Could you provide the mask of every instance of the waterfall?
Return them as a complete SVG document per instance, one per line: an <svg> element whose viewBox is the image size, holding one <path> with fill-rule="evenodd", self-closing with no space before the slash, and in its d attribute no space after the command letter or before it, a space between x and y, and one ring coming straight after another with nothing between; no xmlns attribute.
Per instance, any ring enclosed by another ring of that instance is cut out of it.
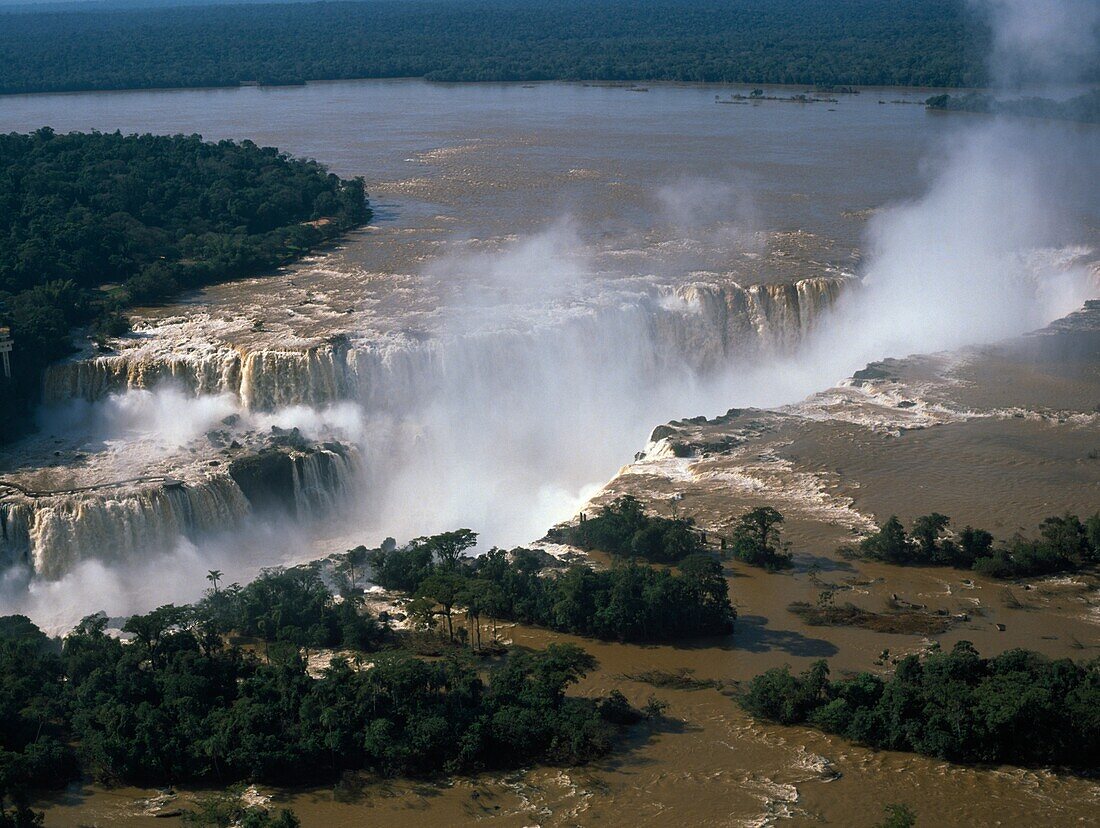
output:
<svg viewBox="0 0 1100 828"><path fill-rule="evenodd" d="M58 404L73 399L94 401L114 392L132 389L149 389L166 379L174 382L196 396L229 393L237 394L241 386L242 353L230 348L211 348L207 353L181 355L171 354L152 359L125 355L98 356L90 359L76 359L55 364L46 369L43 387L43 402L48 405Z"/></svg>
<svg viewBox="0 0 1100 828"><path fill-rule="evenodd" d="M212 476L198 485L168 487L161 485L31 498L20 495L0 502L5 529L0 557L6 561L29 564L40 577L57 578L74 567L79 561L91 557L121 559L146 549L171 547L182 537L191 537L237 524L248 512L248 503L226 474Z"/></svg>
<svg viewBox="0 0 1100 828"><path fill-rule="evenodd" d="M78 399L94 401L110 393L133 389L148 389L167 379L194 395L231 394L248 410L269 411L290 405L322 406L341 400L359 400L367 410L401 410L431 394L453 363L469 363L475 350L484 349L489 337L502 336L515 345L526 335L529 342L547 344L554 338L573 336L594 344L608 339L608 330L623 329L629 341L646 336L654 366L684 364L698 371L711 370L733 357L793 349L852 280L842 276L811 277L795 283L753 285L693 283L652 296L570 316L563 322L548 323L525 333L514 331L466 334L445 342L439 338L422 341L412 338L352 345L343 335L321 344L295 349L210 346L184 354L149 355L144 349L59 363L47 369L42 397L47 405Z"/></svg>
<svg viewBox="0 0 1100 828"><path fill-rule="evenodd" d="M231 394L255 416L297 405L319 408L345 400L357 401L365 415L393 424L410 423L410 432L372 433L370 462L375 494L392 485L405 441L426 439L427 462L467 463L472 455L495 456L492 441L507 434L509 451L522 452L527 466L540 469L575 435L610 413L607 400L632 401L629 417L648 416L647 401L658 387L685 388L675 380L704 375L736 360L792 350L846 287L845 277L820 277L789 284L753 285L698 283L636 295L604 295L600 304L579 303L531 318L478 319L478 329L448 329L432 338L400 336L354 345L343 335L305 348L238 348L210 345L153 357L147 343L116 355L67 362L50 368L45 381L47 401L95 400L111 392L147 388L169 379L190 395ZM0 500L1 559L29 564L40 577L55 578L89 556L120 559L154 548L170 548L181 539L237 528L249 515L290 516L303 523L339 512L367 484L358 446L310 442L284 431L272 442L251 445L220 470L175 486L149 485L40 497L16 495ZM537 445L525 438L525 423L550 421Z"/></svg>
<svg viewBox="0 0 1100 828"><path fill-rule="evenodd" d="M335 444L329 444L317 450L293 456L293 496L295 511L299 519L304 521L323 515L339 512L348 501L353 491L354 481L358 479L357 454L354 450Z"/></svg>
<svg viewBox="0 0 1100 828"><path fill-rule="evenodd" d="M266 505L254 487L249 493L233 478L233 469L184 484L170 483L136 484L119 489L105 488L69 494L35 496L12 494L0 500L0 563L28 565L40 578L57 579L87 557L119 561L143 551L170 549L183 538L192 539L238 528L247 517ZM346 504L358 470L356 452L332 443L317 449L272 452L286 459L286 479L271 474L254 480L254 485L275 492L288 490L298 519L304 522L333 514Z"/></svg>

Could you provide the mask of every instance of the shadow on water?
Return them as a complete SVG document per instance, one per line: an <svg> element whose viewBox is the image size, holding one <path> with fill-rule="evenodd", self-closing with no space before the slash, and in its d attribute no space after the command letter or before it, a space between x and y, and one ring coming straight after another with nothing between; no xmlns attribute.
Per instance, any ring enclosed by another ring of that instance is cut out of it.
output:
<svg viewBox="0 0 1100 828"><path fill-rule="evenodd" d="M379 224L392 223L397 221L398 217L402 214L401 205L394 203L384 203L372 202L370 206L372 211L372 215L370 224Z"/></svg>
<svg viewBox="0 0 1100 828"><path fill-rule="evenodd" d="M774 630L767 627L768 619L763 616L750 615L738 617L734 634L736 648L754 653L759 653L778 650L797 657L810 657L821 658L833 656L838 652L838 648L827 640L808 637L800 633L788 630Z"/></svg>
<svg viewBox="0 0 1100 828"><path fill-rule="evenodd" d="M400 800L402 808L408 810L429 810L433 799L447 795L455 789L457 780L469 787L469 801L464 806L467 811L488 816L500 810L498 784L501 779L512 779L526 786L537 782L522 781L528 768L510 770L489 771L471 776L442 777L427 779L385 779L367 772L347 772L334 785L311 788L293 788L277 790L272 795L272 805L279 807L293 806L300 807L303 800L316 806L334 802L344 805L371 807L385 801ZM635 772L658 761L642 754L641 749L657 735L694 733L703 730L700 726L673 716L663 714L630 727L616 739L612 753L581 766L590 773L613 771L620 773ZM602 784L596 777L585 780L587 787L598 787Z"/></svg>
<svg viewBox="0 0 1100 828"><path fill-rule="evenodd" d="M858 571L848 561L838 560L822 555L807 553L797 553L794 557L795 572L802 572L814 570L821 573L832 572L854 572Z"/></svg>

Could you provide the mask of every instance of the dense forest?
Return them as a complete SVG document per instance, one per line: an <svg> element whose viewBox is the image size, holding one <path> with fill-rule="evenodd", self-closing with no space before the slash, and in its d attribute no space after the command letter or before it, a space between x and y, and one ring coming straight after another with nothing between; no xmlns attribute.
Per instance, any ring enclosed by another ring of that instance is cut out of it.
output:
<svg viewBox="0 0 1100 828"><path fill-rule="evenodd" d="M959 762L1006 763L1029 766L1056 765L1094 771L1100 759L1100 660L1077 664L1067 659L1051 661L1032 651L1014 649L990 659L981 658L970 643L962 640L949 652L936 651L922 659L912 654L903 659L888 679L864 672L849 679L831 681L827 664L821 660L797 677L786 668L772 669L752 680L741 701L751 713L785 724L808 724L876 748L914 752Z"/></svg>
<svg viewBox="0 0 1100 828"><path fill-rule="evenodd" d="M164 301L186 288L256 273L297 257L336 234L371 218L362 180L343 181L315 161L291 158L275 149L247 142L204 142L201 137L73 133L60 135L45 127L33 133L0 135L0 325L10 326L15 343L11 392L0 395L0 442L17 433L38 390L42 368L71 351L70 330L90 324L98 335L118 335L128 328L122 312L128 304Z"/></svg>
<svg viewBox="0 0 1100 828"><path fill-rule="evenodd" d="M596 550L624 558L635 558L654 563L673 564L704 550L702 535L686 520L665 518L646 514L642 503L630 495L625 495L600 508L597 514L590 517L583 515L578 523L553 529L548 533L549 540L569 544L585 550Z"/></svg>
<svg viewBox="0 0 1100 828"><path fill-rule="evenodd" d="M729 634L736 617L719 562L706 554L694 553L678 561L679 574L633 562L598 571L584 564L548 566L546 554L520 548L509 552L495 548L477 558L463 557L462 552L474 544L477 536L468 529L416 540L404 548L382 548L366 555L373 581L386 588L408 592L418 599L408 606L410 614L431 620L441 606L449 636L453 637L452 613L460 606L475 623L475 634L480 636L481 618L514 621L541 626L563 632L619 641L657 641Z"/></svg>
<svg viewBox="0 0 1100 828"><path fill-rule="evenodd" d="M1019 534L998 543L988 531L967 526L954 535L949 535L950 519L945 515L934 513L916 518L907 532L896 516L892 516L875 532L855 546L842 549L842 554L903 565L948 566L975 571L994 578L1034 577L1079 569L1084 566L1100 564L1100 511L1082 522L1078 516L1068 513L1047 518L1039 525L1039 537L1029 538Z"/></svg>
<svg viewBox="0 0 1100 828"><path fill-rule="evenodd" d="M127 644L107 632L105 615L90 616L61 641L50 639L23 616L0 617L0 825L23 810L29 791L63 784L81 774L99 781L151 786L190 783L224 786L237 780L298 784L338 778L343 770L419 775L526 766L533 762L578 764L608 752L619 729L644 718L617 691L599 699L568 696L565 691L596 664L590 655L573 645L552 645L541 651L515 651L489 661L477 661L469 649L453 648L442 658L427 661L393 643L391 634L361 606L361 598L335 598L324 586L316 567L270 571L247 586L218 587L218 572L209 573L214 586L197 605L163 607L126 621ZM306 669L310 647L338 647L341 654L320 671Z"/></svg>
<svg viewBox="0 0 1100 828"><path fill-rule="evenodd" d="M0 93L103 89L230 86L246 83L290 84L323 79L420 77L438 81L571 80L646 81L650 80L837 85L976 86L985 82L983 57L988 51L989 32L971 16L963 0L565 0L405 0L398 2L343 2L5 14L0 29Z"/></svg>

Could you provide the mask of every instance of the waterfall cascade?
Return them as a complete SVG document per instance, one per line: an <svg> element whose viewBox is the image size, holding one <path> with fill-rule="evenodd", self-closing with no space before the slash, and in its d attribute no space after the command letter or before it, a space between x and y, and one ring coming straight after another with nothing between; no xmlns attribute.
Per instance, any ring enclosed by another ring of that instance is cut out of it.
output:
<svg viewBox="0 0 1100 828"><path fill-rule="evenodd" d="M268 412L299 404L319 408L344 400L355 400L367 414L405 414L457 397L475 401L462 416L483 417L487 400L515 423L560 400L576 400L577 392L626 395L668 371L707 372L740 357L791 350L850 283L846 277L818 277L793 283L748 286L697 282L645 296L615 297L598 305L578 305L561 314L535 317L520 325L509 316L493 328L493 320L472 332L448 331L434 338L407 337L353 345L344 335L302 348L240 348L213 344L154 355L146 348L58 364L46 374L46 403L99 399L111 393L148 388L169 380L192 396L232 394L246 412ZM155 548L169 548L181 538L234 529L255 512L290 515L301 521L333 513L364 480L356 448L330 443L253 443L231 454L221 438L219 460L175 485L140 485L38 497L15 494L0 499L0 559L30 564L38 575L55 579L86 557L122 558ZM211 448L204 444L190 453L201 458ZM521 402L510 409L501 395Z"/></svg>
<svg viewBox="0 0 1100 828"><path fill-rule="evenodd" d="M204 474L195 480L141 483L78 492L31 496L17 492L0 499L0 563L29 565L38 576L50 579L60 577L86 558L120 560L150 549L170 549L181 539L232 531L251 515L265 511L283 491L291 507L285 511L303 520L335 512L345 504L357 474L355 451L332 443L321 447L298 450L268 449L258 455L246 455L225 470ZM270 465L248 478L243 487L238 481L240 464L246 465L256 456L276 456L285 462Z"/></svg>
<svg viewBox="0 0 1100 828"><path fill-rule="evenodd" d="M654 367L685 362L697 370L711 369L729 357L793 348L853 280L844 276L811 277L794 283L752 285L693 283L671 289L657 298L599 309L525 332L515 331L469 334L462 337L351 345L345 336L298 349L211 347L184 354L147 355L143 352L106 355L60 363L46 371L43 398L47 405L78 399L93 401L113 392L150 388L168 379L195 395L232 394L249 410L268 411L294 404L317 406L354 398L370 409L399 406L435 389L449 364L492 361L491 349L503 342L514 344L523 337L544 345L549 338L570 335L589 343L607 339L607 329L636 325L646 333Z"/></svg>

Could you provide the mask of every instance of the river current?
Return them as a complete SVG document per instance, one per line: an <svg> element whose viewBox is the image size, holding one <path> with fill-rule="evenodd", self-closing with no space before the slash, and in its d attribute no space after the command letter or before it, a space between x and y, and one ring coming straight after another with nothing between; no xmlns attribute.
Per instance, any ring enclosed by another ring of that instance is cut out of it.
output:
<svg viewBox="0 0 1100 828"><path fill-rule="evenodd" d="M933 643L921 637L807 627L784 609L791 600L814 600L820 578L845 580L857 601L877 610L891 592L952 613L981 604L981 620L938 637L943 644L969 637L986 653L1016 645L1079 658L1096 653L1097 584L1087 581L1042 586L1023 602L952 572L901 570L837 561L835 546L888 510L908 517L938 506L898 476L961 504L967 518L997 527L1094 502L1097 475L1081 462L1098 429L1087 413L1098 383L1094 370L1047 379L970 356L930 392L912 384L895 392L903 413L834 396L802 403L885 353L845 345L824 321L861 289L870 221L925 194L943 157L965 140L971 117L928 112L920 104L929 91L869 90L810 103L732 99L750 90L723 86L534 84L439 85L415 81L360 81L292 87L0 97L0 128L201 133L206 139L247 139L320 160L341 176L364 176L377 214L372 225L298 265L259 278L211 287L170 306L136 311L137 334L105 358L83 353L48 377L42 435L0 457L4 474L53 491L146 474L175 476L232 531L216 538L179 494L134 492L99 499L60 497L20 511L20 554L36 561L42 580L6 585L4 604L61 627L107 600L119 612L198 597L209 565L243 581L261 565L316 558L348 546L470 525L488 543L523 544L570 517L605 485L652 495L657 508L718 526L756 498L787 498L799 564L790 576L729 567L731 590L742 618L733 640L680 647L629 647L579 641L601 661L582 693L619 687L640 704L654 689L623 675L684 668L727 683L727 690L656 690L670 703L669 722L601 764L437 784L373 783L354 790L281 792L308 825L333 824L667 825L873 824L885 802L906 801L936 825L1087 825L1100 801L1095 783L1050 772L962 768L914 756L872 752L810 731L754 724L728 696L729 687L769 667L828 657L836 671L868 668L881 651L914 652ZM230 439L249 444L274 426L352 447L333 472L309 452L297 460L292 525L251 514L222 472ZM654 425L738 407L801 405L730 461L703 476L648 442ZM50 804L47 825L160 825L141 813L142 792L87 789ZM1019 320L1006 312L985 338L1020 333L1075 308L1081 292L1066 291ZM1043 254L1062 272L1092 262L1092 229ZM541 644L564 637L516 628L509 633L518 644ZM999 483L987 497L976 469L995 464ZM1072 414L1030 415L1057 396ZM121 525L132 545L104 550ZM999 414L1016 401L1028 415ZM779 99L804 90L767 89Z"/></svg>

